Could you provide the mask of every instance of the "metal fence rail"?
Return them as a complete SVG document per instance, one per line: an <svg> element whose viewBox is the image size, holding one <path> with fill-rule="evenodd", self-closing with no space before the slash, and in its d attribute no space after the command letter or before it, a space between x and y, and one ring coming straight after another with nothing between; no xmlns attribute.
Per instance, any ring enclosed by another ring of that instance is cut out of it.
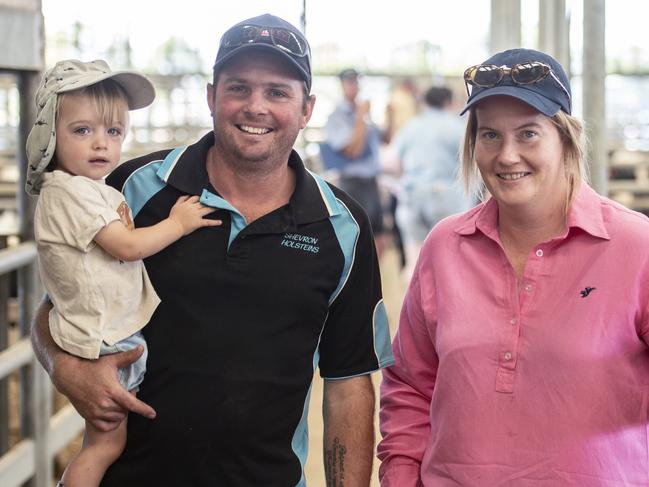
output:
<svg viewBox="0 0 649 487"><path fill-rule="evenodd" d="M22 415L25 430L29 435L10 448L0 459L0 487L18 487L31 480L30 485L34 487L50 487L52 483L52 471L53 457L77 435L83 427L83 420L69 404L53 416L51 415L52 389L48 376L36 360L28 337L23 337L11 346L0 352L0 381L16 371L28 369L29 373L21 374L21 380L28 383L21 386L29 391L29 400L24 400ZM0 250L0 275L32 266L37 258L36 246L34 242L25 242L13 248ZM28 329L23 322L22 330Z"/></svg>

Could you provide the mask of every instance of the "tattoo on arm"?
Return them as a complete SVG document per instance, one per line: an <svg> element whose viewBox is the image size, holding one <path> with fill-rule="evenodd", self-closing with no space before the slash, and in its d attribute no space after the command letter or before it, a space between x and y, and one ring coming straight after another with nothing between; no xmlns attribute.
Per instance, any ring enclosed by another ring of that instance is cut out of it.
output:
<svg viewBox="0 0 649 487"><path fill-rule="evenodd" d="M346 447L340 443L339 437L334 437L332 448L325 448L325 465L326 487L344 487L345 473L345 463Z"/></svg>

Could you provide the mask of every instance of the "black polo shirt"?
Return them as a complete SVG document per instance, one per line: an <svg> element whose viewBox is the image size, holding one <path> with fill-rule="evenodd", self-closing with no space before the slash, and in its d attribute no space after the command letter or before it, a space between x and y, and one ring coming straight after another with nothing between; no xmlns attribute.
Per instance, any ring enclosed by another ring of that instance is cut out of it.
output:
<svg viewBox="0 0 649 487"><path fill-rule="evenodd" d="M157 418L151 421L134 414L129 415L127 446L121 458L109 469L101 485L106 487L145 486L284 486L305 485L303 470L307 449L307 411L313 371L318 365L323 378L334 379L366 374L392 363L388 326L382 299L378 265L368 219L357 202L306 169L297 153L291 152L289 164L296 174L296 187L288 204L250 223L211 187L204 162L214 141L212 132L193 145L156 153L124 163L108 179L108 183L122 191L131 207L137 228L152 225L166 218L179 195L200 195L202 203L218 209L210 217L224 220L222 226L199 229L145 260L146 268L162 302L143 332L149 347L147 372L138 396L157 410Z"/></svg>

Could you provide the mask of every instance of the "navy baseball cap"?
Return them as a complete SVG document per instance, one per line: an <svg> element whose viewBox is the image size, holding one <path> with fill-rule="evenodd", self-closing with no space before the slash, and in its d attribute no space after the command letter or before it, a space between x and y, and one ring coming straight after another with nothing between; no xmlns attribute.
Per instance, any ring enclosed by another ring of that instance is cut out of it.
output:
<svg viewBox="0 0 649 487"><path fill-rule="evenodd" d="M518 48L497 53L480 65L469 68L465 71L464 79L467 86L472 85L471 93L461 114L475 106L479 102L494 95L510 96L523 101L548 117L554 116L559 110L563 110L567 115L571 113L571 92L569 79L563 68L552 56L535 50ZM478 86L472 82L480 83L479 77L482 73L497 79L497 68L503 67L512 68L519 67L515 74L510 71L503 75L501 79L494 83L487 82L488 86ZM516 79L517 73L522 78L526 77L530 79ZM481 70L479 66L487 66L487 70Z"/></svg>
<svg viewBox="0 0 649 487"><path fill-rule="evenodd" d="M307 87L307 91L310 92L312 82L311 63L311 54L309 45L303 34L293 25L278 17L269 14L265 14L242 21L227 30L221 39L213 69L215 76L228 60L251 49L266 50L282 55L297 71L305 82Z"/></svg>

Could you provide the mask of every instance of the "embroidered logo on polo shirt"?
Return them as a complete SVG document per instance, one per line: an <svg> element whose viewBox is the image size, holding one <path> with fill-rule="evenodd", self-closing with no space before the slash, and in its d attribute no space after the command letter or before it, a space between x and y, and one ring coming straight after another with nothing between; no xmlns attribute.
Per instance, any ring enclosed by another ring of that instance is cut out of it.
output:
<svg viewBox="0 0 649 487"><path fill-rule="evenodd" d="M310 236L302 235L295 233L286 233L283 237L281 244L282 246L299 250L315 253L319 253L319 247L317 246L318 238Z"/></svg>
<svg viewBox="0 0 649 487"><path fill-rule="evenodd" d="M584 298L588 297L590 293L596 289L597 288L591 287L586 287L585 289L580 292L582 298Z"/></svg>

